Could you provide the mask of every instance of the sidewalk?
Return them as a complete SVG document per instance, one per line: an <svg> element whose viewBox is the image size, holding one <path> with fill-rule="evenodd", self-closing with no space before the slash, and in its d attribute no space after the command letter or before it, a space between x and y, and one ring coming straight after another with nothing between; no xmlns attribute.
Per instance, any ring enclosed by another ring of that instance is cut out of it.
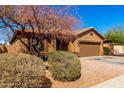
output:
<svg viewBox="0 0 124 93"><path fill-rule="evenodd" d="M124 88L124 73L123 75L113 78L102 83L98 84L96 86L90 87L93 88Z"/></svg>

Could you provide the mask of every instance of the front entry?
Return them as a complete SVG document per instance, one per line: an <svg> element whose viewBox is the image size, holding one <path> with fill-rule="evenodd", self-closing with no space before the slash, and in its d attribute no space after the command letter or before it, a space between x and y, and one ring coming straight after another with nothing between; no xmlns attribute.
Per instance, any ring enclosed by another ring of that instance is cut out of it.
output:
<svg viewBox="0 0 124 93"><path fill-rule="evenodd" d="M56 50L63 50L68 51L68 44L60 41L61 40L56 40Z"/></svg>

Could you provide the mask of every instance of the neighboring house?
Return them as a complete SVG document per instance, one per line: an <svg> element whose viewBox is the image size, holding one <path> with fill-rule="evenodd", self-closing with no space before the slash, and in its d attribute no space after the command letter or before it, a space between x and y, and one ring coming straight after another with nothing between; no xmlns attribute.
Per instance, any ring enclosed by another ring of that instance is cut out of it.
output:
<svg viewBox="0 0 124 93"><path fill-rule="evenodd" d="M108 54L115 55L124 55L124 44L115 43L110 41L111 40L105 40L104 43L104 47L110 49L110 53Z"/></svg>
<svg viewBox="0 0 124 93"><path fill-rule="evenodd" d="M77 37L75 42L71 45L73 48L73 52L75 52L80 56L82 57L87 56L98 56L103 55L103 40L106 38L104 37L99 33L97 32L95 28L91 27L88 28L84 29L83 29L79 31L76 31L75 33L76 37Z"/></svg>
<svg viewBox="0 0 124 93"><path fill-rule="evenodd" d="M115 55L122 55L120 54L124 55L124 45L116 44L113 46L113 51Z"/></svg>
<svg viewBox="0 0 124 93"><path fill-rule="evenodd" d="M88 27L90 28L83 29L79 31L75 31L74 34L76 38L74 42L63 43L58 40L54 39L49 40L45 39L42 41L42 45L41 50L42 52L46 52L48 53L58 50L62 50L69 51L75 53L79 56L83 57L84 56L98 56L103 55L103 41L105 38L92 27ZM10 44L5 47L8 49L8 52L26 52L28 51L24 44L20 41L20 40L15 34L11 40ZM22 38L20 39L27 44L30 39L31 39L30 34L33 33L28 31L23 33L18 33L18 36Z"/></svg>

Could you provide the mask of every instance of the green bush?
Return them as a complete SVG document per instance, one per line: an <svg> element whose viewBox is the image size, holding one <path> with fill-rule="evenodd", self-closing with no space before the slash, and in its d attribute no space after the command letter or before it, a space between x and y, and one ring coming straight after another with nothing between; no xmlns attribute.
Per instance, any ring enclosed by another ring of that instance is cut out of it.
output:
<svg viewBox="0 0 124 93"><path fill-rule="evenodd" d="M69 52L61 51L58 51L54 52L50 54L49 55L49 62L51 73L52 73L52 77L57 80L64 81L73 81L79 78L81 75L80 70L81 72L81 65L78 57L74 54Z"/></svg>
<svg viewBox="0 0 124 93"><path fill-rule="evenodd" d="M104 55L109 55L110 53L110 49L106 47L104 47Z"/></svg>
<svg viewBox="0 0 124 93"><path fill-rule="evenodd" d="M22 88L20 87L25 88L35 88L39 87L37 88L46 87L51 87L51 81L47 78L45 76L45 66L40 58L26 54L21 53L15 54L17 53L3 53L5 54L0 54L0 87L3 88L7 87L11 88L13 87Z"/></svg>

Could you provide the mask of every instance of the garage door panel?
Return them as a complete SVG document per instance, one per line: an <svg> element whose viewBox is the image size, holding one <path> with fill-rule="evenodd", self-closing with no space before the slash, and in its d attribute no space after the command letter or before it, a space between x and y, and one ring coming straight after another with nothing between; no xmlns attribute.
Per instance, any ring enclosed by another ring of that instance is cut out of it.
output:
<svg viewBox="0 0 124 93"><path fill-rule="evenodd" d="M96 43L80 43L79 45L80 49L79 56L98 56L100 53L100 44Z"/></svg>

